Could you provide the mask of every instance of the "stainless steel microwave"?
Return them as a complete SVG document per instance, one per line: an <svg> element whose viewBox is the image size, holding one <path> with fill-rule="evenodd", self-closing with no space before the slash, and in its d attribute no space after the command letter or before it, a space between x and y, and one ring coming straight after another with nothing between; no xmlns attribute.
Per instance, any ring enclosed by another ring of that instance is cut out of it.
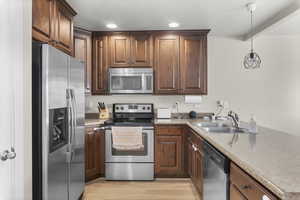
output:
<svg viewBox="0 0 300 200"><path fill-rule="evenodd" d="M110 68L109 71L109 76L108 80L109 86L109 93L114 94L152 94L153 92L153 69L151 68Z"/></svg>

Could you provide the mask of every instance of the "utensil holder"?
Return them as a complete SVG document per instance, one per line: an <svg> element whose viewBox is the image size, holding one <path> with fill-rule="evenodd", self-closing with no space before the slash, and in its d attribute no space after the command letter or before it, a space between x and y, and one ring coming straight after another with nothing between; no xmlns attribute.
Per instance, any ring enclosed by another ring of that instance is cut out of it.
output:
<svg viewBox="0 0 300 200"><path fill-rule="evenodd" d="M106 109L100 109L99 115L99 119L109 119L109 111L106 107Z"/></svg>

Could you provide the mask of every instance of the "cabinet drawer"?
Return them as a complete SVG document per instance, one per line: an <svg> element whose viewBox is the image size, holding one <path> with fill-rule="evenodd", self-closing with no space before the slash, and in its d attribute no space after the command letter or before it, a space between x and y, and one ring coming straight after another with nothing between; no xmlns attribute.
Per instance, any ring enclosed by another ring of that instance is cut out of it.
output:
<svg viewBox="0 0 300 200"><path fill-rule="evenodd" d="M231 182L247 199L256 200L262 200L264 195L268 197L269 199L274 200L279 200L273 195L269 193L265 188L234 164L232 162L230 170L230 178Z"/></svg>
<svg viewBox="0 0 300 200"><path fill-rule="evenodd" d="M181 136L182 134L183 127L181 126L164 125L162 126L160 125L156 127L156 135L170 135L177 136L175 135Z"/></svg>
<svg viewBox="0 0 300 200"><path fill-rule="evenodd" d="M189 133L187 137L187 141L191 143L197 147L202 153L203 151L203 141L202 137L201 137L195 132L191 129L189 129Z"/></svg>

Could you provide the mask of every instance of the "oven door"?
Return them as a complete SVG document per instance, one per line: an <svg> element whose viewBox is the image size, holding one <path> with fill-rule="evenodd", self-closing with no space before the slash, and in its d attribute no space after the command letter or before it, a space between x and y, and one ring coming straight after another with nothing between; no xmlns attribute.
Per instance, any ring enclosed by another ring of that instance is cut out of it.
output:
<svg viewBox="0 0 300 200"><path fill-rule="evenodd" d="M106 144L106 151L105 162L108 163L114 162L131 163L133 162L138 163L154 162L154 133L153 128L147 127L148 128L143 128L142 135L143 133L143 143L144 147L143 149L135 150L127 150L129 151L119 150L113 148L112 141L112 131L109 129L105 131Z"/></svg>

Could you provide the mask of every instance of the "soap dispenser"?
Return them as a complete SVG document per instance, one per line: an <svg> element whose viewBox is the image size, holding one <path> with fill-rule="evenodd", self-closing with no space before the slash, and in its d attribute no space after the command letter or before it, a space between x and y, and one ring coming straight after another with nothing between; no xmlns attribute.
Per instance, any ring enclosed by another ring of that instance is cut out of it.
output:
<svg viewBox="0 0 300 200"><path fill-rule="evenodd" d="M249 123L249 132L252 133L257 133L257 123L256 123L254 115L251 115L251 117Z"/></svg>

